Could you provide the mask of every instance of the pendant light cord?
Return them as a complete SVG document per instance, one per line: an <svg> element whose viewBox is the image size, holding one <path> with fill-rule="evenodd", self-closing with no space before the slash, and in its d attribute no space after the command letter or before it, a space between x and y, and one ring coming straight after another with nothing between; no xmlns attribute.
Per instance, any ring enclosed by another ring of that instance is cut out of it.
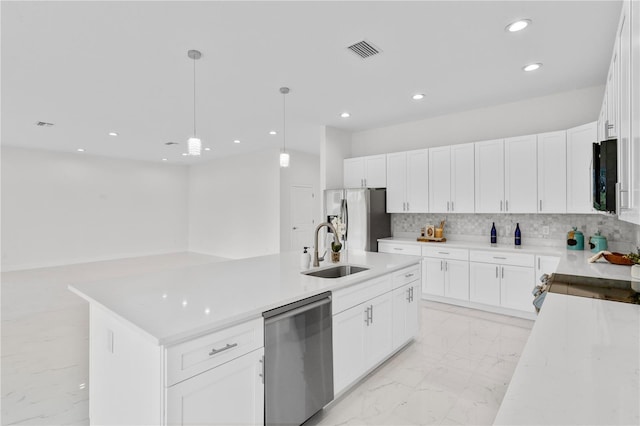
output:
<svg viewBox="0 0 640 426"><path fill-rule="evenodd" d="M196 60L194 56L193 61L193 113L193 126L194 124L193 136L196 137L196 84Z"/></svg>
<svg viewBox="0 0 640 426"><path fill-rule="evenodd" d="M284 93L283 96L283 152L286 152L286 93Z"/></svg>

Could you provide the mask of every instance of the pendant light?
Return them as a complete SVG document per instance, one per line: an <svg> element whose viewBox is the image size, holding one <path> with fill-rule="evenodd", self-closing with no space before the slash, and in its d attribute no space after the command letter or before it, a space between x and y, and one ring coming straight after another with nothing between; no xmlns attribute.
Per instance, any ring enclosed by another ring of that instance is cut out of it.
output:
<svg viewBox="0 0 640 426"><path fill-rule="evenodd" d="M200 51L196 50L188 50L188 57L193 60L193 136L188 139L188 156L200 156L201 152L202 144L200 138L197 137L196 128L196 60L200 59L202 55Z"/></svg>
<svg viewBox="0 0 640 426"><path fill-rule="evenodd" d="M286 96L291 90L287 87L281 87L279 90L283 97L283 147L279 159L280 163L280 167L284 168L289 167L290 160L290 156L286 149L286 102L285 100Z"/></svg>

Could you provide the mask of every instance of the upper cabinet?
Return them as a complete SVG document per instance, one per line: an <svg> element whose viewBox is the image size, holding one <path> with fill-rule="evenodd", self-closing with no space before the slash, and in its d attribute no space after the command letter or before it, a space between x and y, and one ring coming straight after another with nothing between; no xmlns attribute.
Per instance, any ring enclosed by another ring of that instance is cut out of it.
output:
<svg viewBox="0 0 640 426"><path fill-rule="evenodd" d="M640 225L640 2L634 1L632 2L625 2L625 8L627 8L626 4L630 3L628 7L630 20L631 36L630 47L631 51L630 72L630 122L629 151L628 153L630 164L628 175L628 205L621 212L620 219Z"/></svg>
<svg viewBox="0 0 640 426"><path fill-rule="evenodd" d="M428 212L429 174L429 153L427 149L412 151L387 154L387 213L424 213Z"/></svg>
<svg viewBox="0 0 640 426"><path fill-rule="evenodd" d="M362 157L350 158L344 160L344 188L383 188L387 186L386 154L377 155Z"/></svg>
<svg viewBox="0 0 640 426"><path fill-rule="evenodd" d="M538 213L566 213L567 209L566 200L567 189L566 185L567 179L566 169L567 165L567 160L566 131L559 131L541 134L537 135L538 183Z"/></svg>
<svg viewBox="0 0 640 426"><path fill-rule="evenodd" d="M567 213L592 213L592 184L593 180L592 173L592 144L596 142L597 134L597 122L587 124L567 130L566 134L567 154L566 170L567 186L567 192L566 203Z"/></svg>
<svg viewBox="0 0 640 426"><path fill-rule="evenodd" d="M536 135L530 135L505 139L504 144L504 148L505 152L504 157L505 180L504 189L505 198L504 203L504 211L508 213L533 213L537 212L537 164L536 160L537 156L537 139Z"/></svg>
<svg viewBox="0 0 640 426"><path fill-rule="evenodd" d="M477 142L475 145L475 213L499 213L504 212L504 182L505 178L504 171L504 140L500 139L491 141Z"/></svg>
<svg viewBox="0 0 640 426"><path fill-rule="evenodd" d="M429 211L435 213L453 212L458 213L473 213L475 209L474 202L474 143L433 148L429 149Z"/></svg>

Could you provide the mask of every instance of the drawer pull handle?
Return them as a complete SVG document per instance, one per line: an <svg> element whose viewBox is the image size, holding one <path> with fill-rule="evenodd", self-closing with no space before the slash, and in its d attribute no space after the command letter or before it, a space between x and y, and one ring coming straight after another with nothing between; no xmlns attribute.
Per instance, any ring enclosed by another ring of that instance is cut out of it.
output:
<svg viewBox="0 0 640 426"><path fill-rule="evenodd" d="M508 258L504 257L501 257L495 256L492 258L496 259L500 259L504 260Z"/></svg>
<svg viewBox="0 0 640 426"><path fill-rule="evenodd" d="M440 252L442 251L438 252L439 254L448 255L451 253L447 252Z"/></svg>
<svg viewBox="0 0 640 426"><path fill-rule="evenodd" d="M401 251L405 249L401 248L396 247L396 248L393 249L396 250Z"/></svg>
<svg viewBox="0 0 640 426"><path fill-rule="evenodd" d="M224 347L220 349L213 349L209 352L209 356L211 356L224 351L228 350L237 346L239 345L236 343L232 343L234 344L228 344Z"/></svg>
<svg viewBox="0 0 640 426"><path fill-rule="evenodd" d="M415 275L412 273L408 273L410 274L405 274L405 278L409 278Z"/></svg>

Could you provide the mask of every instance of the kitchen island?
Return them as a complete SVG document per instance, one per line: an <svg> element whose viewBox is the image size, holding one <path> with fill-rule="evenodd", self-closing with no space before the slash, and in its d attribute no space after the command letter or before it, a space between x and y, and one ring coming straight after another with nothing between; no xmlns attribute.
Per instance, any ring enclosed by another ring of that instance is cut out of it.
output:
<svg viewBox="0 0 640 426"><path fill-rule="evenodd" d="M343 391L411 340L417 328L417 300L413 296L420 288L420 257L351 251L343 254L345 263L365 267L365 271L337 279L320 278L301 274L299 253L288 253L175 269L161 273L129 277L108 281L85 283L68 287L90 303L90 415L92 424L263 423L263 362L264 336L262 312L329 291L334 295L334 371L337 394ZM360 339L362 344L376 347L376 357L372 359L367 348L354 346ZM377 324L364 331L363 311L367 325ZM320 269L333 266L325 263Z"/></svg>

